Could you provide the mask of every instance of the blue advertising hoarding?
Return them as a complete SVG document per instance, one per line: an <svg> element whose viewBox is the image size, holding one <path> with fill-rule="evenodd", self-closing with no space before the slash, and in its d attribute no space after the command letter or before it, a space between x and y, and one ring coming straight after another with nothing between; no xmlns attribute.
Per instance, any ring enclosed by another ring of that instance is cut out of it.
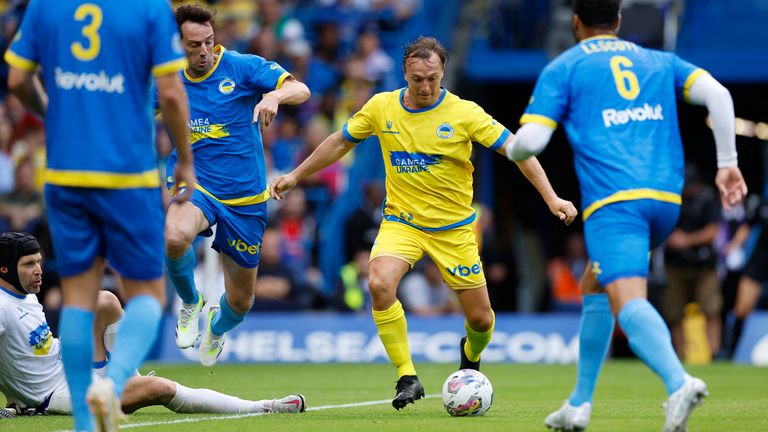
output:
<svg viewBox="0 0 768 432"><path fill-rule="evenodd" d="M257 313L251 315L229 334L219 362L318 363L354 362L359 363L388 361L370 315L289 313L279 314ZM568 364L577 362L579 314L545 315L497 314L493 339L483 354L483 362ZM459 361L458 343L464 332L464 318L460 316L430 318L408 317L408 327L410 348L415 362L453 363ZM175 316L165 316L155 360L163 362L199 362L197 349L180 350L176 347L174 339Z"/></svg>

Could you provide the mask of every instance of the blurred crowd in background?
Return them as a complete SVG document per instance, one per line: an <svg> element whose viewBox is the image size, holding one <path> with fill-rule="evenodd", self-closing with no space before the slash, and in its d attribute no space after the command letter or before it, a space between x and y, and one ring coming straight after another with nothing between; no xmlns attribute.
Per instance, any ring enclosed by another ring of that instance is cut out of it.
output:
<svg viewBox="0 0 768 432"><path fill-rule="evenodd" d="M276 61L312 90L311 100L297 107L281 106L276 122L263 131L268 179L291 170L376 93L404 86L401 65L402 45L421 34L450 35L462 3L425 0L222 0L208 2L216 11L216 43L230 49ZM366 281L368 256L380 222L384 196L383 167L376 139L361 144L345 158L305 181L282 201L270 203L269 225L264 235L254 310L326 310L371 313ZM696 300L708 323L709 346L714 354L722 350L722 324L733 304L747 236L735 236L750 209L742 207L724 213L715 192L692 165L688 168L685 201L691 212L683 211L679 229L688 233L705 230L696 243L683 233L673 234L665 248L652 259L651 296L672 327L681 350L679 327L688 300ZM478 232L489 291L496 311L579 311L581 301L578 282L588 260L579 224L543 247L541 240L500 241L496 227L510 222L494 220L494 207L478 203ZM47 311L55 311L60 301L55 255L48 238L42 189L45 163L45 134L42 122L5 91L7 66L1 65L0 76L0 231L27 231L39 237L46 253L43 301ZM525 1L512 8L509 1L478 1L478 9L486 11L484 39L494 46L543 46L551 16L549 1ZM454 296L441 279L435 264L425 258L403 281L398 294L410 314L434 315L460 312ZM26 1L0 0L0 45L5 52L24 12ZM161 123L157 125L158 166L163 170L172 144ZM674 296L688 286L707 285L703 292ZM201 279L205 263L205 243L198 246ZM106 286L117 289L115 279L107 273ZM690 270L704 282L690 282ZM450 48L454 40L447 36L443 41ZM223 280L207 278L206 282L223 284Z"/></svg>

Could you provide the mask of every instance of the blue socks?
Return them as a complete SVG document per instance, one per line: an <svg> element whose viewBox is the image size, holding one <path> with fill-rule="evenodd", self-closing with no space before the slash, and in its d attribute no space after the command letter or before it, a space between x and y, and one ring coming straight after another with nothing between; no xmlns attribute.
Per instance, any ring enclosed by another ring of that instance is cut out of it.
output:
<svg viewBox="0 0 768 432"><path fill-rule="evenodd" d="M94 313L88 310L66 306L62 310L60 323L61 353L64 370L71 397L72 411L74 418L74 427L76 431L92 431L94 427L93 419L86 402L86 394L91 382L91 367L94 349L93 342L93 327Z"/></svg>
<svg viewBox="0 0 768 432"><path fill-rule="evenodd" d="M618 316L619 324L627 336L631 350L664 381L668 395L683 386L685 371L673 348L669 331L661 316L646 299L633 299L625 304Z"/></svg>
<svg viewBox="0 0 768 432"><path fill-rule="evenodd" d="M579 355L577 379L576 385L569 399L571 406L579 406L586 402L591 403L598 377L609 347L614 327L615 320L611 310L607 293L584 295L579 332Z"/></svg>
<svg viewBox="0 0 768 432"><path fill-rule="evenodd" d="M199 300L199 294L195 287L194 276L193 272L196 262L196 257L193 248L189 247L183 256L176 260L171 259L166 256L166 263L169 277L175 288L177 293L183 302L189 304L197 304Z"/></svg>
<svg viewBox="0 0 768 432"><path fill-rule="evenodd" d="M116 343L112 350L109 364L107 368L107 377L112 379L115 385L115 390L118 397L122 395L125 383L137 370L155 343L162 314L161 305L155 297L148 295L139 295L130 300L125 309L125 313L116 338ZM87 364L91 363L90 357Z"/></svg>
<svg viewBox="0 0 768 432"><path fill-rule="evenodd" d="M228 304L226 300L226 294L223 294L220 300L220 309L213 317L211 325L211 332L215 335L220 336L232 329L244 320L248 314L247 310L244 314L239 314L232 309Z"/></svg>

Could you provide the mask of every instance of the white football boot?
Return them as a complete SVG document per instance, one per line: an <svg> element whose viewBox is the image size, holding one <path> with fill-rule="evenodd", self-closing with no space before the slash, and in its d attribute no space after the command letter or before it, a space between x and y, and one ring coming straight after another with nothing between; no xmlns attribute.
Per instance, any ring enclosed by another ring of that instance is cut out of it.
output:
<svg viewBox="0 0 768 432"><path fill-rule="evenodd" d="M199 295L199 301L195 304L190 304L182 303L179 310L178 319L175 334L176 344L181 349L186 349L193 346L199 335L199 315L205 304L202 295Z"/></svg>
<svg viewBox="0 0 768 432"><path fill-rule="evenodd" d="M683 386L673 393L669 397L663 405L666 414L666 418L663 430L665 432L683 432L687 430L687 422L692 410L703 402L703 398L709 395L706 385L702 380L686 374L684 378L684 382Z"/></svg>
<svg viewBox="0 0 768 432"><path fill-rule="evenodd" d="M200 361L203 366L209 367L214 365L217 361L223 349L225 341L225 335L218 336L213 334L211 330L213 316L221 308L217 305L210 308L206 322L206 325L200 345L199 349Z"/></svg>
<svg viewBox="0 0 768 432"><path fill-rule="evenodd" d="M553 429L557 431L584 431L589 424L591 412L591 404L586 402L577 407L571 405L567 399L562 407L556 411L548 415L545 420L545 424L549 429Z"/></svg>
<svg viewBox="0 0 768 432"><path fill-rule="evenodd" d="M305 411L306 409L305 397L299 393L295 395L289 395L283 398L273 400L271 407L267 412L278 413L300 413Z"/></svg>
<svg viewBox="0 0 768 432"><path fill-rule="evenodd" d="M119 423L127 418L121 409L120 401L115 392L113 381L108 378L91 383L87 392L86 400L90 410L94 417L94 421L97 432L114 432L119 430Z"/></svg>

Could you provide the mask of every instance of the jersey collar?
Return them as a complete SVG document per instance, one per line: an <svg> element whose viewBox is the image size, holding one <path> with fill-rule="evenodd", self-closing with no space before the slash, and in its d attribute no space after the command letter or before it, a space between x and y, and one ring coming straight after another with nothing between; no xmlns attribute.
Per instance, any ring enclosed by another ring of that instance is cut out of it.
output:
<svg viewBox="0 0 768 432"><path fill-rule="evenodd" d="M0 290L4 291L4 292L13 297L20 299L23 299L27 296L26 295L22 295L10 290L3 287L0 287Z"/></svg>
<svg viewBox="0 0 768 432"><path fill-rule="evenodd" d="M601 34L603 35L598 35L587 38L580 41L579 43L589 42L590 41L604 39L618 39L618 36L609 34Z"/></svg>
<svg viewBox="0 0 768 432"><path fill-rule="evenodd" d="M186 79L191 82L199 82L203 81L212 75L217 68L221 60L226 49L221 45L216 45L214 48L214 53L218 52L218 56L212 68L204 75L198 78L192 77L188 74L186 68L183 72Z"/></svg>
<svg viewBox="0 0 768 432"><path fill-rule="evenodd" d="M399 97L399 101L403 109L410 113L419 113L431 110L435 108L442 102L448 92L445 88L441 87L442 93L438 100L432 105L424 108L416 109L411 109L407 107L404 103L404 94L407 87L401 89Z"/></svg>

